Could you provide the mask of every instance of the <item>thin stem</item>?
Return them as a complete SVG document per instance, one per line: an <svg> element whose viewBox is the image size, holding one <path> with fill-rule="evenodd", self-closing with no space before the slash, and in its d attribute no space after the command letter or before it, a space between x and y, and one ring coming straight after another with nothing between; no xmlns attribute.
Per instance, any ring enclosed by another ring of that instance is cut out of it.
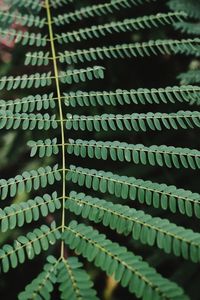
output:
<svg viewBox="0 0 200 300"><path fill-rule="evenodd" d="M65 157L65 144L64 146L65 140L65 134L64 130L65 126L64 121L62 103L61 97L61 93L59 81L59 76L58 67L57 63L55 46L54 41L54 37L52 23L52 18L49 0L45 0L45 5L46 7L48 24L50 41L51 45L51 51L52 53L54 70L56 87L58 99L59 112L60 116L61 139L62 145L63 143L62 150L62 160L63 178L62 203L62 213L61 228L62 232L64 232L65 220L65 203L66 191L65 168L66 164ZM64 241L62 241L61 244L61 257L64 257Z"/></svg>

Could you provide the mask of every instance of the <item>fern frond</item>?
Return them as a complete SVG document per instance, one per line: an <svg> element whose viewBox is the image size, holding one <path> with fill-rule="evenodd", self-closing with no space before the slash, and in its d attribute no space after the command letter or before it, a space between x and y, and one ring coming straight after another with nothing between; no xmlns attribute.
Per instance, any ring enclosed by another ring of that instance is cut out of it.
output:
<svg viewBox="0 0 200 300"><path fill-rule="evenodd" d="M39 299L48 300L50 299L50 295L54 289L54 285L57 281L57 267L59 262L56 258L52 256L48 256L47 259L47 263L44 265L43 270L31 283L26 286L25 291L21 292L18 296L18 300L24 300Z"/></svg>
<svg viewBox="0 0 200 300"><path fill-rule="evenodd" d="M89 92L81 91L72 92L68 93L64 93L65 100L65 105L74 107L81 106L94 106L101 105L99 106L110 105L115 106L119 105L134 104L138 104L142 105L149 104L158 104L162 103L166 104L170 103L185 102L191 104L197 104L198 100L198 96L200 96L200 87L196 86L189 85L180 87L176 86L156 89L154 88L150 89L144 88L140 88L136 90L132 89L130 91L126 90L118 89L115 91L93 91Z"/></svg>
<svg viewBox="0 0 200 300"><path fill-rule="evenodd" d="M178 54L190 54L196 51L199 53L200 39L196 37L195 39L173 40L151 40L147 42L139 43L139 42L131 44L120 44L107 47L102 47L92 48L74 51L65 51L64 53L60 53L59 58L60 62L63 63L65 62L70 64L73 63L92 61L108 59L131 57L147 56L154 55L158 55L163 54L161 55Z"/></svg>
<svg viewBox="0 0 200 300"><path fill-rule="evenodd" d="M43 7L42 2L39 0L33 0L35 1L29 0L4 0L5 3L12 6L12 8L25 8L29 10L32 10L34 13L39 12L40 12Z"/></svg>
<svg viewBox="0 0 200 300"><path fill-rule="evenodd" d="M38 94L33 96L34 95L31 95L24 97L20 99L10 100L0 100L0 111L6 111L8 110L13 113L30 113L36 111L46 110L50 108L54 109L56 105L54 95L53 93L49 94L46 94L42 95Z"/></svg>
<svg viewBox="0 0 200 300"><path fill-rule="evenodd" d="M60 72L60 79L61 83L66 84L66 83L69 84L75 83L84 82L88 80L99 79L103 79L104 77L104 72L105 68L100 66L95 66L93 67L89 67L85 69L73 70L69 70L65 72Z"/></svg>
<svg viewBox="0 0 200 300"><path fill-rule="evenodd" d="M56 154L55 155L59 153L59 147L57 143L57 138L53 138L55 139L38 140L37 142L33 141L29 141L28 144L29 147L31 147L31 151L30 156L32 157L36 155L37 153L37 151L40 158L41 158L45 156L49 157L54 154Z"/></svg>
<svg viewBox="0 0 200 300"><path fill-rule="evenodd" d="M46 52L40 51L38 52L30 52L26 53L25 65L40 66L45 65L43 66L47 66L49 64L50 60L49 55L50 57L50 52L48 51Z"/></svg>
<svg viewBox="0 0 200 300"><path fill-rule="evenodd" d="M134 19L126 19L122 21L108 23L104 24L81 29L77 31L69 32L65 33L57 34L55 39L61 44L66 44L72 42L79 42L85 40L97 38L111 34L136 30L145 29L149 29L153 27L157 27L163 25L176 23L178 21L182 21L186 14L181 12L175 12L173 13L160 13L156 15L145 16Z"/></svg>
<svg viewBox="0 0 200 300"><path fill-rule="evenodd" d="M122 9L123 8L129 8L134 5L140 5L146 2L153 2L157 0L113 0L108 2L95 5L91 5L69 13L65 14L59 15L53 18L54 23L58 26L68 24L72 22L76 22L84 19L97 16L101 16L105 15L109 13L113 13L114 11L118 11Z"/></svg>
<svg viewBox="0 0 200 300"><path fill-rule="evenodd" d="M181 256L186 259L190 259L194 262L200 262L200 234L192 231L192 230L181 227L169 222L168 220L155 217L154 218L140 210L117 204L103 200L104 199L93 198L82 193L71 192L66 202L66 208L77 215L81 215L81 216L97 223L103 223L104 226L107 226L121 234L125 234L127 236L131 234L132 238L150 246L156 245L157 247L167 253L172 253L177 256Z"/></svg>
<svg viewBox="0 0 200 300"><path fill-rule="evenodd" d="M114 243L107 239L105 235L101 234L92 228L83 224L79 224L75 221L72 221L66 228L63 237L66 244L78 254L82 254L88 261L94 261L94 264L99 267L109 275L114 277L118 281L120 282L123 287L128 287L131 293L135 293L138 298L147 299L148 294L148 300L159 299L174 299L178 298L185 299L189 299L184 294L183 290L175 284L164 278L159 274L145 262L142 261L141 257L135 256L132 252L128 252L126 248L120 246L116 243Z"/></svg>
<svg viewBox="0 0 200 300"><path fill-rule="evenodd" d="M174 213L178 212L189 217L194 216L200 219L200 194L192 192L188 190L180 189L172 185L168 186L165 184L160 184L147 180L137 179L133 177L120 176L111 172L99 171L92 169L92 170L85 168L70 166L70 168L67 172L66 179L80 186L84 186L89 189L103 193L108 193L116 197L124 199L136 200L140 203L157 208L168 209Z"/></svg>
<svg viewBox="0 0 200 300"><path fill-rule="evenodd" d="M1 179L0 180L0 199L5 200L8 196L12 197L16 196L17 193L27 192L28 193L32 190L38 190L39 188L43 188L47 186L48 185L53 185L56 181L60 181L61 179L60 170L58 169L58 165L53 166L55 167L46 166L48 167L41 167L37 170L26 171L21 174L23 175L17 175L16 177L8 179L9 180Z"/></svg>
<svg viewBox="0 0 200 300"><path fill-rule="evenodd" d="M39 220L40 216L46 217L49 213L52 213L56 211L54 210L60 209L61 205L60 199L58 198L57 193L58 192L55 192L51 195L46 194L41 197L38 196L35 198L19 204L13 204L4 208L5 209L0 209L0 224L1 232L6 232L7 230L11 230L17 227L22 227L25 223L29 224L33 221L35 221Z"/></svg>
<svg viewBox="0 0 200 300"><path fill-rule="evenodd" d="M47 113L43 114L37 113L39 114L16 113L14 114L8 110L1 110L0 113L0 129L4 129L3 128L7 130L12 129L16 130L16 129L20 128L23 130L32 130L37 128L39 130L49 130L49 128L57 129L58 125L56 119L56 115L51 116Z"/></svg>
<svg viewBox="0 0 200 300"><path fill-rule="evenodd" d="M14 90L19 88L22 89L26 88L29 89L33 87L36 88L44 87L49 86L52 84L53 75L52 77L51 72L50 70L48 73L37 73L29 75L25 74L16 76L17 77L9 76L4 76L0 78L0 90L6 89L7 91L14 89Z"/></svg>
<svg viewBox="0 0 200 300"><path fill-rule="evenodd" d="M29 75L25 74L24 75L15 77L11 76L3 76L0 80L0 90L6 89L8 90L20 88L21 89L27 88L28 89L33 87L36 88L50 86L54 77L51 72L50 70L48 73L37 73ZM84 82L87 80L93 80L94 78L99 79L103 79L104 77L104 70L105 68L99 66L95 66L93 67L89 67L85 69L76 70L69 70L65 72L63 71L60 72L58 77L61 83L67 84L65 83L72 84L73 82L77 83L80 82Z"/></svg>
<svg viewBox="0 0 200 300"><path fill-rule="evenodd" d="M30 260L34 259L35 256L40 254L43 251L47 251L52 244L53 246L56 242L56 240L60 238L59 228L57 228L55 222L53 222L50 227L43 225L39 228L34 229L33 232L29 232L26 236L21 236L14 242L13 246L9 245L4 245L0 250L0 268L4 273L8 272L12 268L16 268L20 264L24 263L27 257Z"/></svg>
<svg viewBox="0 0 200 300"><path fill-rule="evenodd" d="M46 23L46 18L40 18L40 16L31 15L25 14L23 15L19 13L14 12L0 11L0 21L1 25L5 26L6 25L10 25L14 23L24 26L32 27L36 27L40 28L40 29L44 27Z"/></svg>
<svg viewBox="0 0 200 300"><path fill-rule="evenodd" d="M34 45L38 47L45 47L47 44L47 36L44 36L39 33L37 33L19 30L13 29L6 29L0 28L0 34L3 39L6 39L10 41L14 41L16 43L20 43L24 46L28 45L30 46Z"/></svg>
<svg viewBox="0 0 200 300"><path fill-rule="evenodd" d="M146 114L143 113L139 114L137 113L122 115L107 114L91 116L81 116L77 115L67 114L66 125L66 129L68 130L95 131L99 132L100 130L106 131L110 130L114 131L118 130L141 131L153 130L154 131L160 131L164 129L171 129L176 130L180 128L185 129L191 128L200 127L200 113L197 111L180 111L176 113L152 113L150 112Z"/></svg>
<svg viewBox="0 0 200 300"><path fill-rule="evenodd" d="M200 69L196 69L198 70L189 70L188 72L182 73L178 76L177 77L181 82L181 84L195 84L200 83Z"/></svg>
<svg viewBox="0 0 200 300"><path fill-rule="evenodd" d="M61 299L65 300L72 299L76 300L83 299L87 299L96 300L100 299L96 296L96 292L93 288L93 284L89 277L89 276L86 271L82 268L82 263L80 263L76 257L70 257L66 259L61 261L58 266L58 277L57 279L59 283L59 289L61 293Z"/></svg>
<svg viewBox="0 0 200 300"><path fill-rule="evenodd" d="M92 140L88 141L79 139L74 141L75 140L70 139L67 146L67 150L68 154L73 154L77 156L93 158L99 159L106 160L110 158L115 161L122 161L132 162L136 164L140 163L144 165L148 165L149 164L153 166L157 165L162 167L166 166L170 168L174 167L177 168L183 167L185 168L200 169L200 151L192 149L161 145L161 146L154 145L147 147L142 144L129 144L125 142L121 142L115 141L112 142L108 141L105 142Z"/></svg>
<svg viewBox="0 0 200 300"><path fill-rule="evenodd" d="M152 3L157 0L113 0L95 1L96 4L84 6L88 1L77 3L72 0L5 0L6 5L0 9L0 35L2 43L12 47L18 43L28 49L23 67L29 66L28 71L24 74L16 69L13 76L7 76L7 69L3 70L0 80L0 89L5 95L4 100L0 100L0 128L5 136L10 138L3 148L3 159L16 144L20 147L15 150L18 158L24 154L45 159L33 159L32 165L38 164L33 171L30 165L19 167L25 170L21 175L9 175L9 170L5 169L8 179L0 178L0 200L9 200L0 207L0 230L7 239L10 230L15 230L10 237L21 231L22 226L38 221L41 227L27 231L26 235L17 237L12 245L4 244L0 250L0 270L5 273L50 249L50 245L61 244L53 250L59 252L58 259L49 255L42 271L19 295L18 300L50 300L55 284L61 294L59 298L69 300L98 300L93 284L83 266L76 257L70 257L71 251L99 267L137 297L146 300L189 300L188 296L177 284L166 279L140 257L108 239L92 227L77 223L73 218L78 219L83 218L86 225L92 221L95 226L105 227L125 236L148 246L155 246L163 251L196 263L200 263L200 233L194 232L197 223L192 224L193 230L177 225L173 222L161 217L154 217L132 207L147 205L150 212L156 209L154 213L168 214L166 210L183 215L179 221L187 220L186 216L200 219L200 194L174 186L122 175L122 171L117 174L105 171L67 165L74 156L81 160L90 158L96 160L125 162L144 165L149 168L156 167L200 169L200 150L162 145L129 144L109 137L110 141L101 141L95 138L109 130L117 132L127 131L133 133L138 132L186 129L200 128L200 111L186 111L185 105L200 105L200 79L197 59L190 64L191 73L180 74L181 86L169 86L162 88L117 89L113 91L82 91L83 84L96 79L104 79L105 59L146 57L163 55L162 61L168 60L170 55L178 55L200 57L200 38L166 39L162 31L146 34L152 38L158 34L162 39L145 41L145 35L135 35L128 34L138 30L158 28L163 25L170 25L186 33L198 35L199 29L193 26L200 21L199 5L195 0L185 1L169 0L169 5L174 12L153 13L153 4L148 15L139 18L136 11L133 16L117 18L120 10L143 4ZM171 109L167 106L167 113L153 112L123 112L126 104L151 104L172 104L179 105L183 106L181 111L171 113ZM112 35L116 33L126 33L122 40L129 36L129 42L112 42L104 47L103 40L99 45L74 47L63 48L59 45L85 41ZM68 190L68 184L72 186L77 185L79 191L89 189L93 194L100 193L109 195L109 199L117 199L118 205L99 198ZM23 153L17 133L4 130L15 130L26 131L25 139L29 140ZM94 26L88 21L83 29L78 22L95 17L99 18ZM70 30L60 27L71 23L77 23ZM162 252L155 265L166 261ZM105 105L121 106L123 113ZM28 95L29 89L40 89L37 94ZM86 107L95 107L93 114L88 113ZM103 61L102 66L96 66L93 62L99 60ZM77 63L88 63L88 66L76 67ZM5 91L16 92L13 98ZM81 139L77 139L74 131L79 132ZM187 22L187 14L195 19ZM35 73L31 71L32 67L40 68ZM89 138L85 137L85 131L90 131ZM76 109L68 109L82 107L82 114ZM147 253L147 259L151 261L151 254ZM41 225L44 218L48 225ZM20 199L23 193L27 200ZM130 202L130 207L122 204ZM58 218L59 226L54 223ZM114 75L114 69L108 65ZM98 105L104 109L99 111ZM146 79L149 74L143 74ZM14 56L17 64L18 57Z"/></svg>
<svg viewBox="0 0 200 300"><path fill-rule="evenodd" d="M182 11L186 12L188 16L193 18L200 19L200 3L198 1L194 0L195 1L179 0L171 0L167 2L167 3L170 9L174 11Z"/></svg>
<svg viewBox="0 0 200 300"><path fill-rule="evenodd" d="M54 7L52 8L57 8L65 6L67 4L72 3L75 1L73 0L49 0L50 6Z"/></svg>
<svg viewBox="0 0 200 300"><path fill-rule="evenodd" d="M200 23L183 22L179 22L175 24L174 25L175 29L179 30L183 33L191 34L199 36L200 34Z"/></svg>

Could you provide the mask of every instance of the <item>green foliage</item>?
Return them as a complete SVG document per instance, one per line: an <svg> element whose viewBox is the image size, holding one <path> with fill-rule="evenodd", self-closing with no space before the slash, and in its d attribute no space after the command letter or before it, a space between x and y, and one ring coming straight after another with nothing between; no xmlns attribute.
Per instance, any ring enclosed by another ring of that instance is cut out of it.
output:
<svg viewBox="0 0 200 300"><path fill-rule="evenodd" d="M187 11L187 13L190 18L189 20L178 22L174 24L175 29L179 30L183 33L190 34L195 36L199 36L200 32L199 28L200 12L199 14L200 6L198 2L193 0L189 1L189 2L184 0L180 1L174 0L170 0L168 4L171 9L175 11L182 8L183 11ZM198 63L193 66L192 62L189 69L189 71L180 74L177 78L180 82L182 84L199 84L200 82L200 74L199 67ZM195 55L198 59L200 55L199 51L200 49L198 45L198 50Z"/></svg>
<svg viewBox="0 0 200 300"><path fill-rule="evenodd" d="M73 63L84 62L89 62L99 60L112 59L129 57L140 57L163 54L179 54L185 53L189 55L196 53L199 55L200 38L193 38L195 39L173 40L152 40L148 42L139 43L139 42L131 44L119 44L107 47L102 47L86 49L74 51L65 51L64 53L60 53L59 59L61 63L65 62L69 64Z"/></svg>
<svg viewBox="0 0 200 300"><path fill-rule="evenodd" d="M57 8L62 7L69 3L75 1L73 0L50 0L50 4L53 8Z"/></svg>
<svg viewBox="0 0 200 300"><path fill-rule="evenodd" d="M185 0L180 1L178 0L170 0L168 3L169 8L175 11L185 11L189 17L196 18L196 19L200 19L200 3L197 1L193 0L189 1Z"/></svg>
<svg viewBox="0 0 200 300"><path fill-rule="evenodd" d="M43 28L45 25L46 18L41 18L38 16L25 14L25 15L20 14L16 14L16 12L10 12L0 11L0 20L1 26L12 25L13 21L14 22L17 24L24 26L32 27L36 27Z"/></svg>
<svg viewBox="0 0 200 300"><path fill-rule="evenodd" d="M20 8L27 8L27 9L38 13L39 12L40 12L42 8L40 0L35 0L34 2L31 0L5 0L5 3L9 4L7 5L12 5L11 9Z"/></svg>
<svg viewBox="0 0 200 300"><path fill-rule="evenodd" d="M67 150L69 154L73 154L77 156L93 158L99 159L106 160L110 158L115 161L119 161L124 162L124 161L131 162L138 164L140 163L145 165L148 164L155 166L157 165L162 167L165 166L172 168L173 167L178 168L182 167L195 169L200 167L200 151L196 150L192 150L187 148L176 148L172 146L170 147L163 145L159 146L155 146L146 147L142 144L134 145L125 143L121 143L117 141L111 142L92 141L76 140L77 141L70 140Z"/></svg>
<svg viewBox="0 0 200 300"><path fill-rule="evenodd" d="M61 78L61 82L64 84L70 84L75 83L84 82L88 80L99 79L103 79L104 77L104 69L103 67L95 66L93 67L88 67L87 69L73 70L72 71L70 70L66 72L62 72L60 76Z"/></svg>
<svg viewBox="0 0 200 300"><path fill-rule="evenodd" d="M97 16L102 16L109 13L114 13L114 12L122 9L123 8L128 8L132 6L141 4L144 2L153 2L157 0L113 0L113 1L96 5L91 5L87 7L84 7L71 13L59 15L58 16L53 18L53 20L57 26L67 24L72 22L76 22L85 18L89 18Z"/></svg>
<svg viewBox="0 0 200 300"><path fill-rule="evenodd" d="M8 130L9 129L17 129L20 127L24 130L28 129L32 130L36 128L40 130L49 130L50 127L55 128L53 129L57 128L57 121L55 120L56 116L55 115L51 116L48 113L44 114L39 113L37 114L30 114L24 113L20 114L18 113L14 114L10 111L8 110L4 110L0 112L0 129L4 128Z"/></svg>
<svg viewBox="0 0 200 300"><path fill-rule="evenodd" d="M165 219L157 218L153 218L142 211L136 210L127 206L116 204L97 198L93 198L82 193L71 192L66 203L66 208L77 215L81 215L81 216L97 223L102 222L104 226L109 226L112 230L116 230L119 234L132 235L133 239L137 240L139 239L143 244L147 244L151 246L155 245L159 248L164 250L167 254L171 252L177 256L182 256L186 259L190 259L195 262L200 262L200 233L195 233L190 230L185 229L174 224Z"/></svg>
<svg viewBox="0 0 200 300"><path fill-rule="evenodd" d="M130 199L130 200L139 201L139 203L144 204L165 210L168 209L174 213L178 212L189 217L195 217L200 218L200 194L189 191L190 190L179 189L172 185L170 186L163 184L155 183L151 181L146 181L132 177L120 176L111 172L104 172L106 171L77 167L72 165L68 171L66 179L80 186L84 186L90 190L99 191L102 193L106 193L125 200Z"/></svg>
<svg viewBox="0 0 200 300"><path fill-rule="evenodd" d="M7 89L5 90L10 91L11 89L15 89L14 90L19 88L22 89L26 88L29 89L33 87L37 88L49 86L53 83L52 82L51 72L47 72L49 73L41 73L43 74L37 73L29 75L25 74L24 75L15 77L11 76L7 77L5 76L1 78L0 83L0 90Z"/></svg>
<svg viewBox="0 0 200 300"><path fill-rule="evenodd" d="M4 111L9 110L9 112L16 113L31 113L35 111L47 110L50 108L54 109L56 105L55 100L55 98L53 98L53 93L49 94L45 94L41 95L40 94L27 96L20 99L10 100L0 100L0 107L1 111Z"/></svg>
<svg viewBox="0 0 200 300"><path fill-rule="evenodd" d="M139 131L148 131L146 130L160 131L164 129L172 129L176 130L180 128L185 129L191 128L200 127L200 113L197 111L178 111L180 112L167 114L168 113L154 113L150 112L146 114L143 113L141 114L136 113L123 115L106 114L93 116L82 116L67 114L66 123L66 129L69 130L94 131L98 132L102 130L104 131L113 130L113 131L120 130Z"/></svg>
<svg viewBox="0 0 200 300"><path fill-rule="evenodd" d="M3 200L7 198L8 196L13 197L18 193L26 192L29 193L32 189L37 190L41 187L43 188L47 186L48 184L53 185L56 181L60 181L61 177L60 172L58 168L58 164L53 167L48 166L44 167L41 167L37 170L26 171L21 174L23 175L17 175L16 177L8 179L9 180L1 179L0 182L0 198Z"/></svg>
<svg viewBox="0 0 200 300"><path fill-rule="evenodd" d="M49 64L49 60L50 52L43 53L45 52L42 51L38 51L40 52L33 52L35 53L30 52L26 54L25 66L26 65L32 64L30 65L34 66L36 65L38 66L45 65L45 66Z"/></svg>
<svg viewBox="0 0 200 300"><path fill-rule="evenodd" d="M77 254L81 254L90 261L94 261L94 264L99 267L108 274L113 276L116 280L120 282L123 287L128 287L130 292L134 292L138 298L147 299L162 299L166 298L173 299L187 299L182 290L176 284L172 283L165 279L153 269L145 262L142 261L141 257L136 256L132 253L127 251L126 248L120 246L116 243L111 242L110 240L106 239L105 235L101 234L96 230L83 224L79 224L75 221L72 221L66 229L66 231L63 236L66 244L68 244L71 249L74 249Z"/></svg>
<svg viewBox="0 0 200 300"><path fill-rule="evenodd" d="M27 202L23 202L19 204L13 204L4 208L0 210L0 216L1 232L5 232L10 229L11 230L15 228L16 228L16 226L20 227L24 225L26 223L31 223L32 221L36 221L40 219L40 216L46 217L49 213L54 213L56 209L60 209L61 207L60 199L57 198L57 194L55 191L51 196L47 194L46 194L42 197L37 196L36 198L32 200L28 200Z"/></svg>
<svg viewBox="0 0 200 300"><path fill-rule="evenodd" d="M20 30L19 31L14 29L6 29L0 28L0 33L2 37L4 39L8 37L9 41L15 41L15 43L20 43L24 46L28 45L30 46L34 45L38 47L45 47L47 43L47 41L46 36L43 36L39 33L35 34L34 32L32 33L30 33L27 31L24 32Z"/></svg>
<svg viewBox="0 0 200 300"><path fill-rule="evenodd" d="M185 73L180 74L178 77L179 80L181 80L181 83L186 84L195 84L200 83L200 70L198 69L196 70L191 70Z"/></svg>
<svg viewBox="0 0 200 300"><path fill-rule="evenodd" d="M96 300L100 299L96 296L96 291L92 288L93 284L90 279L89 275L82 268L82 263L80 263L76 257L71 257L68 259L64 260L59 263L58 268L58 277L59 289L61 293L61 299L65 300L70 299L81 299Z"/></svg>
<svg viewBox="0 0 200 300"><path fill-rule="evenodd" d="M78 106L94 106L101 105L99 106L110 105L115 106L119 105L136 104L143 104L141 105L150 104L159 104L164 103L164 104L181 102L185 102L194 104L198 103L198 96L200 91L200 87L196 86L183 86L179 87L174 85L174 87L170 87L155 89L140 88L137 90L132 89L131 91L117 89L117 90L112 92L104 91L103 92L99 91L95 92L96 91L88 92L81 91L66 93L64 93L65 97L65 105L74 107Z"/></svg>
<svg viewBox="0 0 200 300"><path fill-rule="evenodd" d="M19 300L29 300L35 298L36 296L40 299L50 299L50 295L54 288L54 284L56 283L57 279L57 268L58 262L56 258L52 256L48 256L47 259L48 263L44 265L43 271L39 274L37 278L36 278L26 287L25 291L20 293L18 297Z"/></svg>
<svg viewBox="0 0 200 300"><path fill-rule="evenodd" d="M181 32L189 34L198 35L200 35L200 30L198 26L199 25L195 23L181 22L180 23L176 23L175 26L175 27L177 30L181 30Z"/></svg>
<svg viewBox="0 0 200 300"><path fill-rule="evenodd" d="M200 151L196 149L169 145L167 140L160 145L155 145L153 140L149 147L141 137L138 142L137 133L145 133L150 141L152 134L183 130L200 129L200 113L195 107L199 105L200 87L200 74L198 66L178 76L181 85L167 83L167 87L140 87L114 88L114 90L96 90L95 79L105 80L98 86L106 86L110 89L109 81L115 82L115 78L104 78L109 68L111 73L115 71L110 62L111 59L136 59L153 56L164 57L166 62L173 55L192 56L197 59L200 55L200 45L199 30L195 25L196 20L200 19L197 1L170 0L168 5L173 11L148 15L137 17L119 18L120 12L144 4L152 5L155 0L114 0L82 7L71 0L6 0L7 10L0 10L0 30L1 40L19 44L17 49L26 51L24 64L28 71L23 74L19 67L14 75L3 75L0 79L0 89L4 95L0 103L0 128L2 132L18 130L29 147L24 147L23 155L30 154L31 162L26 169L21 171L21 175L10 175L12 169L8 171L8 177L0 179L0 200L5 200L0 211L0 229L3 234L15 230L11 235L12 244L3 243L0 250L0 269L3 274L48 250L46 262L40 274L26 286L24 291L18 295L18 300L50 300L54 295L54 289L57 285L60 299L85 300L99 300L90 275L85 269L85 265L75 255L80 255L113 278L137 297L146 300L180 300L189 299L186 292L174 282L165 278L151 266L153 259L144 253L148 263L134 253L146 247L148 252L154 247L158 253L156 261L166 264L165 257L170 254L193 263L200 263L200 233L186 227L188 217L198 221L200 217L200 194L168 184L155 182L132 176L132 172L139 164L138 172L141 178L148 168L162 167L168 169L190 169L195 170L200 168ZM151 34L152 29L162 26L170 26L195 37L168 38L168 33L162 35ZM120 163L129 163L129 177L124 166L117 175L110 171L109 160L115 163L117 169ZM162 103L168 112L155 112L153 109ZM180 215L186 219L177 218L177 222L184 220L184 227L175 223L175 217ZM105 164L105 171L98 170L98 160ZM150 112L139 112L140 104L142 108L151 106ZM121 235L127 237L127 244L123 238L116 244L116 238ZM79 166L83 160L90 164L90 168ZM74 23L75 27L67 31L66 25ZM105 199L98 198L95 193L103 193ZM87 189L93 195L86 195L81 189ZM107 36L111 41L109 45L103 43ZM115 34L120 34L117 44L114 40ZM103 63L99 66L93 65L98 59ZM130 76L124 68L118 72ZM34 169L31 163L37 160L37 155L39 159ZM90 21L96 21L99 16L97 25L91 25ZM77 166L69 164L77 158ZM86 27L78 22L87 20ZM29 229L33 221L37 228ZM26 234L21 234L21 228L26 228ZM182 281L174 276L176 281L182 286ZM97 38L94 46L89 42ZM76 222L82 218L86 224ZM90 222L95 224L95 228L89 226ZM84 49L86 40L89 48ZM36 73L32 72L32 67L36 68ZM165 271L165 276L173 277ZM113 229L116 234L109 234ZM137 34L144 31L143 36ZM190 106L195 105L194 111Z"/></svg>
<svg viewBox="0 0 200 300"><path fill-rule="evenodd" d="M4 245L0 251L1 269L4 273L8 272L12 268L16 268L19 264L23 264L26 259L32 260L35 256L40 254L43 251L47 251L52 244L53 246L56 242L56 240L60 238L60 234L58 229L53 222L50 227L43 225L39 228L34 229L33 232L29 232L26 236L19 236L14 242L13 246L8 245Z"/></svg>
<svg viewBox="0 0 200 300"><path fill-rule="evenodd" d="M40 140L36 142L34 141L30 141L28 142L28 146L31 147L31 152L30 156L32 157L36 155L37 151L38 153L40 158L44 157L45 156L49 157L55 154L55 155L59 153L59 148L57 144L57 138L52 139L54 140L47 139L43 141L44 140Z"/></svg>
<svg viewBox="0 0 200 300"><path fill-rule="evenodd" d="M111 34L116 33L136 30L145 29L154 27L158 27L160 25L172 24L178 21L187 14L179 12L181 13L175 13L161 14L146 16L135 19L126 19L121 22L114 22L102 25L94 26L76 31L71 32L67 33L63 33L59 35L56 35L56 38L60 44L74 42L80 42L84 40L92 39L97 38Z"/></svg>

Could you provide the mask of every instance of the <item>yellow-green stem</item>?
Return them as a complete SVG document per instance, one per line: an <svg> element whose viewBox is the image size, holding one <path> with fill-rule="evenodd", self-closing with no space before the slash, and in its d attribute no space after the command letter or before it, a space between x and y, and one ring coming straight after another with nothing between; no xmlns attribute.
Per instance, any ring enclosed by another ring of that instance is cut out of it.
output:
<svg viewBox="0 0 200 300"><path fill-rule="evenodd" d="M49 30L49 35L51 47L53 61L54 69L55 80L57 93L59 110L60 118L61 135L62 151L62 159L63 179L62 200L62 218L61 223L62 221L61 228L62 232L64 232L65 220L65 203L66 189L65 170L66 166L65 149L65 138L64 123L64 119L62 105L62 99L61 95L59 79L59 75L56 54L55 46L54 41L54 37L52 25L52 19L50 7L49 2L49 0L45 0L45 5L47 13L48 26ZM61 257L64 257L64 243L62 240L61 245Z"/></svg>

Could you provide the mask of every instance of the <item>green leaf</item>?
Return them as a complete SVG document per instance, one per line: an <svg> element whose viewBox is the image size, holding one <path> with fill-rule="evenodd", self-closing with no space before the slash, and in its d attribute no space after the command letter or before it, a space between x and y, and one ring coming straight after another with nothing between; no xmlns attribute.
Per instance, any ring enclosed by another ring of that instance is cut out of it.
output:
<svg viewBox="0 0 200 300"><path fill-rule="evenodd" d="M96 230L83 224L79 224L75 221L72 221L66 228L63 238L66 244L72 249L79 254L81 254L90 261L94 261L94 264L104 270L108 274L110 275L110 268L112 264L113 272L113 277L123 285L128 287L130 292L135 293L138 297L143 297L146 287L152 291L149 295L153 295L152 300L160 297L171 298L172 290L178 297L182 297L182 299L187 299L187 295L184 295L183 290L175 284L164 278L139 257L130 252L124 247L119 246L117 243L113 243ZM118 262L113 268L113 260ZM83 239L85 243L82 243Z"/></svg>
<svg viewBox="0 0 200 300"><path fill-rule="evenodd" d="M192 216L199 218L200 214L200 195L197 193L193 193L190 191L178 188L172 185L168 186L165 184L159 184L154 182L133 178L135 177L120 176L111 172L106 172L102 170L98 171L94 169L90 170L90 169L78 167L72 165L68 171L67 176L67 180L79 185L84 186L95 191L100 191L104 193L108 193L117 197L127 199L136 200L143 204L144 203L150 206L157 208L169 209L170 211L174 213L178 212L185 215L189 217ZM101 187L103 182L103 188ZM127 192L123 192L124 189Z"/></svg>

